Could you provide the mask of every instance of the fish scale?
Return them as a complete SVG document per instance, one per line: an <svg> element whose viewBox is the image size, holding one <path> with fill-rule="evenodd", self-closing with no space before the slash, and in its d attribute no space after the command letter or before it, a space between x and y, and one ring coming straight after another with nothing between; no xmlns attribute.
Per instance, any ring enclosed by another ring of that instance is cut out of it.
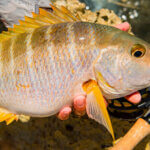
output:
<svg viewBox="0 0 150 150"><path fill-rule="evenodd" d="M20 54L18 54L14 55L14 62L15 60L15 56L24 56L22 59L27 60L22 62L24 67L18 66L15 67L14 72L17 72L17 70L27 69L28 73L26 72L23 77L16 82L20 83L24 79L24 84L30 84L35 88L31 90L30 95L25 93L28 97L24 100L23 99L25 105L25 101L31 101L33 96L36 100L39 96L44 97L37 102L46 109L45 104L46 102L53 106L57 103L57 100L61 102L62 97L68 97L66 96L71 95L65 100L71 102L67 99L70 99L72 95L71 91L67 89L70 88L71 84L67 84L68 80L75 81L78 79L77 75L73 75L73 74L72 69L65 71L65 76L69 75L66 77L61 78L63 69L67 66L75 70L75 73L79 72L79 75L83 76L84 70L89 68L90 63L86 68L86 61L89 60L85 58L86 54L83 50L77 50L78 45L84 45L84 41L80 41L78 37L78 29L80 25L81 27L81 32L82 30L80 37L84 36L88 33L88 29L89 25L87 23L65 23L61 24L57 24L52 26L48 26L35 29L30 33L29 33L24 36L24 40L27 41L27 38L32 34L29 42L28 43L32 46L26 46L27 42L25 42L26 51L24 50L25 48L21 49ZM45 77L46 75L45 70L44 73L42 71L45 65L46 64L50 64L49 59L44 58L44 52L48 48L44 45L48 45L46 40L48 35L47 30L51 31L49 34L51 41L49 45L51 52L52 52L51 57L53 61L47 68L47 72L53 72L49 77ZM66 46L69 44L72 45L66 41L67 33L67 27L72 25L74 30L70 31L75 35L74 39L76 42L72 48ZM15 50L18 51L17 47L20 47L19 43L23 44L22 43L23 39L18 37L12 41L13 45L12 49L15 53ZM76 62L74 66L70 57L69 58L68 49L73 50L69 53L73 53L75 50L77 55L75 63ZM45 96L44 91L48 89L52 91ZM51 87L46 85L47 81L50 81ZM13 99L17 99L17 96L12 89L13 95L16 97ZM29 56L28 52L33 52L33 56ZM31 62L33 66L31 68L28 61L32 61ZM25 112L20 112L21 109L19 109L19 113L25 114ZM49 97L49 102L44 100ZM62 47L64 42L65 42L65 48ZM38 74L36 79L34 74ZM29 107L30 112L33 107ZM61 62L65 60L66 64ZM27 83L27 79L29 79L29 83ZM47 107L48 111L51 108ZM83 26L80 24L86 24ZM63 53L64 49L66 53ZM81 70L83 69L83 72L77 69ZM20 103L19 99L17 102ZM16 45L15 41L18 43ZM40 47L42 49L39 49L39 45ZM65 105L64 103L60 105ZM33 91L34 97L32 94ZM33 109L36 106L34 105ZM59 110L62 107L60 106ZM40 58L42 54L42 58ZM62 60L62 56L64 59ZM52 80L56 80L55 82ZM76 69L76 64L78 68L77 67ZM12 85L14 87L16 86ZM68 93L65 92L68 91ZM38 97L35 96L38 95Z"/></svg>

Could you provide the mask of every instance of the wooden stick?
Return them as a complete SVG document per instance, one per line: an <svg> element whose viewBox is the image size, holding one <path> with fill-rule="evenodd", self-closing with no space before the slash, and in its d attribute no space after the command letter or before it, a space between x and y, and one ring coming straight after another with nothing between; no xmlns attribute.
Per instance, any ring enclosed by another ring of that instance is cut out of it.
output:
<svg viewBox="0 0 150 150"><path fill-rule="evenodd" d="M149 134L150 134L150 124L143 119L139 118L136 122L123 138L121 138L119 142L111 148L109 149L112 150L133 150L134 147L145 137Z"/></svg>

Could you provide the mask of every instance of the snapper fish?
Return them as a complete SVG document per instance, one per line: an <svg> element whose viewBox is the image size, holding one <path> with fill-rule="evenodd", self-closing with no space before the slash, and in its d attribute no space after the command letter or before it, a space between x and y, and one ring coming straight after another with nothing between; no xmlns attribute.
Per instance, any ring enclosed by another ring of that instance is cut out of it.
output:
<svg viewBox="0 0 150 150"><path fill-rule="evenodd" d="M51 5L53 12L48 12L43 9L39 8L39 14L32 13L33 17L29 17L25 16L25 21L19 20L20 25L16 25L12 28L8 28L8 31L3 31L0 35L0 118L0 122L4 121L8 124L15 120L18 120L23 115L34 117L45 117L53 115L59 112L61 108L70 105L72 105L74 97L80 94L83 94L87 96L86 108L89 117L104 125L114 138L114 135L111 123L105 104L103 96L107 99L113 99L123 97L136 91L150 86L150 44L132 35L113 27L104 25L86 22L82 22L79 17L74 15L64 7L56 8L55 6Z"/></svg>

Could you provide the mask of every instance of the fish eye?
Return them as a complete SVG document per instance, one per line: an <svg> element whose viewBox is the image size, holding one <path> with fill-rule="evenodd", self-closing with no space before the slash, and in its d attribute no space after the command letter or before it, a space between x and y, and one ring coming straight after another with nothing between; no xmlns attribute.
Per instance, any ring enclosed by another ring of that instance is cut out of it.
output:
<svg viewBox="0 0 150 150"><path fill-rule="evenodd" d="M131 55L137 58L143 57L145 54L146 50L144 46L139 44L135 44L132 48L131 51Z"/></svg>

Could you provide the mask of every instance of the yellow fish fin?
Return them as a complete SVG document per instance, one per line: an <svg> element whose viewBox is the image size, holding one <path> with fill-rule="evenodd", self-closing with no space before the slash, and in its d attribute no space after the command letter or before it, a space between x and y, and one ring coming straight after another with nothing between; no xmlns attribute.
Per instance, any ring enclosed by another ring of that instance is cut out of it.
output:
<svg viewBox="0 0 150 150"><path fill-rule="evenodd" d="M8 31L14 33L16 33L16 35L20 33L24 33L25 31L20 29L14 28L8 28Z"/></svg>
<svg viewBox="0 0 150 150"><path fill-rule="evenodd" d="M5 121L7 125L8 125L14 121L16 121L14 120L18 121L18 118L21 122L25 122L29 121L30 117L28 116L22 115L18 115L10 112L6 109L2 108L0 108L0 122L1 122Z"/></svg>
<svg viewBox="0 0 150 150"><path fill-rule="evenodd" d="M23 26L27 28L34 28L32 29L40 27L41 25L37 23L31 23L33 22L19 20L20 26Z"/></svg>
<svg viewBox="0 0 150 150"><path fill-rule="evenodd" d="M51 20L51 24L53 24L65 22L65 20L52 13L45 10L41 8L39 8L39 13L40 15L46 17L50 22Z"/></svg>
<svg viewBox="0 0 150 150"><path fill-rule="evenodd" d="M60 9L50 4L50 6L51 6L53 10L53 14L61 18L62 19L64 19L64 22L70 22L79 21L80 19L74 16L69 10L62 6L61 7Z"/></svg>
<svg viewBox="0 0 150 150"><path fill-rule="evenodd" d="M13 27L14 31L13 30L9 30L9 32L13 32L12 33L17 35L19 33L14 33L18 30L19 30L23 32L28 32L28 31L33 29L33 27L27 27L23 25L22 26L18 25L14 25L14 29Z"/></svg>
<svg viewBox="0 0 150 150"><path fill-rule="evenodd" d="M32 15L37 17L33 18L25 16L25 21L29 22L33 24L34 24L41 26L48 25L51 23L47 21L49 20L46 20L44 16L43 17L39 17L37 14L33 13L32 14Z"/></svg>
<svg viewBox="0 0 150 150"><path fill-rule="evenodd" d="M4 35L8 35L6 36L11 37L15 35L16 34L10 33L12 32L3 31L1 35L3 34Z"/></svg>
<svg viewBox="0 0 150 150"><path fill-rule="evenodd" d="M26 16L25 17L25 21L19 20L20 25L14 25L14 27L12 28L8 28L8 31L6 32L13 33L13 35L12 36L16 34L16 35L19 34L23 33L28 32L31 30L32 30L41 26L41 24L36 22L32 22L28 20ZM3 37L3 34L2 35Z"/></svg>
<svg viewBox="0 0 150 150"><path fill-rule="evenodd" d="M7 125L8 125L14 121L15 119L17 121L18 120L18 116L13 114L14 115L9 118L5 120Z"/></svg>
<svg viewBox="0 0 150 150"><path fill-rule="evenodd" d="M10 31L4 31L1 33L9 35L12 37L13 36L15 36L19 33L15 33Z"/></svg>
<svg viewBox="0 0 150 150"><path fill-rule="evenodd" d="M0 109L0 122L1 122L5 121L8 126L11 122L12 123L15 119L17 122L18 118L18 115L15 114L8 111L8 110L1 108Z"/></svg>
<svg viewBox="0 0 150 150"><path fill-rule="evenodd" d="M16 36L12 33L7 31L3 31L0 35L0 42L4 42L2 41L7 40L13 37L14 36Z"/></svg>
<svg viewBox="0 0 150 150"><path fill-rule="evenodd" d="M33 24L39 23L42 27L44 25L55 24L65 22L70 22L79 21L80 19L74 16L69 10L62 6L61 7L60 9L50 4L50 5L53 10L52 12L49 12L41 8L39 8L39 14L37 14L33 12L32 14L33 18L27 17L25 15L25 21L29 22Z"/></svg>
<svg viewBox="0 0 150 150"><path fill-rule="evenodd" d="M68 16L72 18L73 21L81 21L80 17L78 15L75 17L68 9L63 6L61 6L61 11L68 15Z"/></svg>
<svg viewBox="0 0 150 150"><path fill-rule="evenodd" d="M89 80L89 81L83 84L83 90L86 92L87 96L86 105L87 113L89 117L95 120L101 124L103 124L108 130L111 134L113 138L114 141L115 139L114 134L111 122L106 106L105 101L102 94L96 81L92 80Z"/></svg>
<svg viewBox="0 0 150 150"><path fill-rule="evenodd" d="M17 35L17 34L11 31L3 31L0 35L0 42L4 40L6 40L12 38L12 37Z"/></svg>
<svg viewBox="0 0 150 150"><path fill-rule="evenodd" d="M60 9L50 4L53 10L52 12L49 12L41 8L39 8L39 14L35 14L33 11L32 16L34 17L29 17L25 16L25 21L19 20L20 25L14 25L14 27L12 28L8 28L8 31L0 34L0 42L3 42L1 41L6 40L13 37L13 36L17 36L17 34L26 33L24 32L29 32L29 31L39 27L42 26L53 24L61 23L66 22L72 22L81 20L78 18L80 17L75 17L69 10L62 6L61 7Z"/></svg>
<svg viewBox="0 0 150 150"><path fill-rule="evenodd" d="M8 39L12 37L12 36L6 33L7 32L3 32L0 34L0 38L3 39Z"/></svg>

